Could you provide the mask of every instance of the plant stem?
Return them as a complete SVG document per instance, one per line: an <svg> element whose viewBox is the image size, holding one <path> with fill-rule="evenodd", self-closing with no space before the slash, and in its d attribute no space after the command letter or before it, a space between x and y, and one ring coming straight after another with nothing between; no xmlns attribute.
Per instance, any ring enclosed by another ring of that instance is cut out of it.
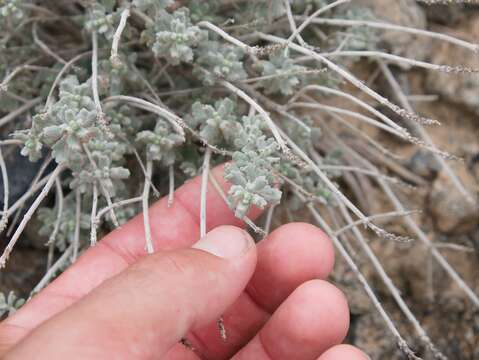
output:
<svg viewBox="0 0 479 360"><path fill-rule="evenodd" d="M49 177L47 182L41 192L35 200L24 216L21 222L9 242L3 253L0 257L0 268L4 268L11 252L28 222L43 200L48 194L56 179L61 173L64 169L64 165L58 165Z"/></svg>
<svg viewBox="0 0 479 360"><path fill-rule="evenodd" d="M152 174L153 160L147 160L146 167L146 175L143 192L142 199L143 216L144 228L146 244L146 249L149 254L152 254L154 251L153 241L152 239L150 223L149 214L149 207L150 179L151 181Z"/></svg>

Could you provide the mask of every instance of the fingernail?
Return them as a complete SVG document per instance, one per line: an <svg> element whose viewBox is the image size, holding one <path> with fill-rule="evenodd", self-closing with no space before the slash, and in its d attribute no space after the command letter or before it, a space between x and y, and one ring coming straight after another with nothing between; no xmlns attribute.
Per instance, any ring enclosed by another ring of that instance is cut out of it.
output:
<svg viewBox="0 0 479 360"><path fill-rule="evenodd" d="M202 250L219 257L224 258L232 258L240 256L246 253L253 243L251 237L244 231L235 227L229 226L225 226L214 229L196 243L193 248Z"/></svg>

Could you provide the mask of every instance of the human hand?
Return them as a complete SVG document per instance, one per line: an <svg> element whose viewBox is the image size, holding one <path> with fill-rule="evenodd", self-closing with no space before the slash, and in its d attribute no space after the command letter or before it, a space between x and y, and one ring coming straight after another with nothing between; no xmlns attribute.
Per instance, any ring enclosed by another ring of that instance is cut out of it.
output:
<svg viewBox="0 0 479 360"><path fill-rule="evenodd" d="M273 232L256 246L248 234L239 228L240 224L212 187L207 190L207 227L211 230L199 243L199 179L194 179L176 191L174 204L168 208L166 199L159 200L150 210L152 234L157 253L145 256L143 222L141 215L110 234L83 254L77 262L13 315L0 324L0 356L5 359L229 359L276 359L366 360L367 356L353 346L339 345L345 336L349 325L349 313L346 299L338 289L324 280L332 269L334 258L331 242L320 230L309 224L296 223L285 225ZM221 339L216 321L222 314L227 334L226 342ZM193 347L194 352L178 342L185 337ZM216 168L213 172L219 180L223 168ZM259 215L259 211L252 211L251 218Z"/></svg>

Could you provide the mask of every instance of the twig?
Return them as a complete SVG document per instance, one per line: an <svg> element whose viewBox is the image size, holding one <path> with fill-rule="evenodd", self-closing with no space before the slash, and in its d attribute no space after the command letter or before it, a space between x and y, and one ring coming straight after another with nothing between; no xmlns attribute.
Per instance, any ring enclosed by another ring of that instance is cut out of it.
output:
<svg viewBox="0 0 479 360"><path fill-rule="evenodd" d="M7 170L2 151L0 146L0 167L2 176L3 186L3 212L0 221L0 234L4 231L8 223L8 212L7 214L9 203L9 180Z"/></svg>
<svg viewBox="0 0 479 360"><path fill-rule="evenodd" d="M267 211L265 223L264 228L265 233L268 234L269 234L271 227L274 211L277 205L276 204L271 206L270 206Z"/></svg>
<svg viewBox="0 0 479 360"><path fill-rule="evenodd" d="M167 206L170 207L173 205L174 199L175 182L174 171L174 167L173 165L169 165L168 169L169 177L169 189Z"/></svg>
<svg viewBox="0 0 479 360"><path fill-rule="evenodd" d="M64 165L58 165L49 177L47 182L41 192L35 200L24 216L22 220L9 242L3 253L0 257L0 268L4 268L11 252L28 222L43 200L48 194L56 179L64 169Z"/></svg>
<svg viewBox="0 0 479 360"><path fill-rule="evenodd" d="M95 181L92 186L92 200L91 221L91 227L90 242L90 246L95 246L97 241L97 224L95 220L96 220L97 211L98 199L98 187L96 181Z"/></svg>
<svg viewBox="0 0 479 360"><path fill-rule="evenodd" d="M470 74L479 72L479 69L474 69L460 65L456 66L450 65L434 64L422 61L412 59L379 51L334 51L336 52L322 53L321 55L329 58L334 57L367 57L376 59L381 58L393 61L399 64L405 64L411 66L418 67L441 72L453 74Z"/></svg>
<svg viewBox="0 0 479 360"><path fill-rule="evenodd" d="M321 216L312 203L307 203L306 205L312 216L318 223L328 234L341 255L345 260L352 271L356 276L362 285L373 304L385 322L386 325L395 338L401 350L411 359L420 360L411 350L402 336L374 293L363 274L360 271L354 261L343 246L325 220ZM304 200L301 194L296 193L300 199Z"/></svg>
<svg viewBox="0 0 479 360"><path fill-rule="evenodd" d="M51 245L55 243L56 237L59 231L63 214L64 200L63 191L61 183L59 178L57 177L55 180L56 192L57 212L57 216L55 222L54 228L49 238L47 245Z"/></svg>
<svg viewBox="0 0 479 360"><path fill-rule="evenodd" d="M106 199L109 206L111 206L112 202L111 197L103 181L100 178L99 183L100 181L100 187L102 191L103 195ZM84 142L83 144L83 148L88 158L94 169L98 169L98 167L95 161L94 160L92 155L88 148L88 147ZM112 207L110 210L110 215L112 219L112 221L115 227L119 227L120 226L118 220L114 211Z"/></svg>
<svg viewBox="0 0 479 360"><path fill-rule="evenodd" d="M293 32L287 40L288 44L292 41L293 38L299 36L302 31L316 18L323 13L332 9L333 8L346 3L348 3L352 0L338 0L328 5L322 7L317 10L312 14L305 19L304 20L302 24ZM305 44L300 42L301 45L306 47ZM288 16L288 20L291 24L291 21ZM293 19L293 23L294 21L294 17L292 17Z"/></svg>
<svg viewBox="0 0 479 360"><path fill-rule="evenodd" d="M423 117L408 111L392 103L387 99L367 86L349 72L334 63L325 57L314 51L308 48L303 47L293 43L288 46L299 53L312 56L316 60L326 65L330 69L359 89L373 98L381 104L387 107L400 116L407 119L429 125L433 124L438 125L439 121ZM257 33L261 39L284 45L286 40L275 36L262 33Z"/></svg>
<svg viewBox="0 0 479 360"><path fill-rule="evenodd" d="M73 264L76 260L78 256L79 249L80 243L80 234L81 212L81 201L82 199L80 191L78 187L75 191L75 203L76 207L75 216L75 225L73 243L73 247L72 262Z"/></svg>
<svg viewBox="0 0 479 360"><path fill-rule="evenodd" d="M118 50L121 39L121 36L126 26L128 17L130 16L130 11L129 6L122 11L120 21L118 26L114 34L112 44L110 60L113 67L121 67L121 60L118 54Z"/></svg>
<svg viewBox="0 0 479 360"><path fill-rule="evenodd" d="M209 171L210 165L211 153L211 149L206 148L204 157L202 173L201 189L200 206L200 238L204 237L206 234L206 206L208 178Z"/></svg>
<svg viewBox="0 0 479 360"><path fill-rule="evenodd" d="M133 198L122 200L111 204L102 209L98 212L96 217L95 220L96 226L100 221L101 217L105 215L105 214L113 209L136 203L142 202L142 196L138 196Z"/></svg>
<svg viewBox="0 0 479 360"><path fill-rule="evenodd" d="M465 188L459 179L454 173L443 157L433 152L433 154L453 184L469 203L475 206L476 202L469 192ZM380 60L378 60L380 67L388 82L391 86L400 102L407 109L413 109L406 97L400 86L394 77L392 73L386 64ZM419 125L414 123L410 123L420 135L426 144L431 148L436 150L436 147L428 133Z"/></svg>
<svg viewBox="0 0 479 360"><path fill-rule="evenodd" d="M119 96L112 96L104 99L104 103L116 101L123 101L128 103L134 106L148 111L153 112L163 117L170 122L170 123L181 135L185 135L184 128L186 128L186 125L183 119L178 116L170 111L156 104L152 103L140 98L129 96L117 95Z"/></svg>
<svg viewBox="0 0 479 360"><path fill-rule="evenodd" d="M146 165L146 171L147 177L145 180L142 198L143 217L146 245L146 249L149 254L152 254L154 251L153 242L151 234L151 230L149 216L149 203L150 183L147 179L152 179L152 173L153 161L148 158Z"/></svg>
<svg viewBox="0 0 479 360"><path fill-rule="evenodd" d="M295 38L297 39L299 44L303 46L307 47L307 45L303 38L302 38L300 33L297 31L297 27L294 19L293 16L289 0L283 0L283 6L285 7L288 21L291 29L292 33L288 41L292 41L294 37Z"/></svg>
<svg viewBox="0 0 479 360"><path fill-rule="evenodd" d="M352 229L361 247L368 257L375 269L393 297L401 310L414 327L420 338L434 354L437 359L445 360L447 359L436 347L431 340L426 332L403 299L400 293L374 253L364 238L361 232L357 229L356 225L352 225ZM339 202L339 208L345 219L349 224L353 221L347 210L343 204Z"/></svg>
<svg viewBox="0 0 479 360"><path fill-rule="evenodd" d="M53 98L54 92L60 81L64 73L70 69L70 67L78 61L87 56L91 54L91 51L87 51L76 56L67 62L60 71L57 75L54 81L47 97L47 99L45 105L45 110L43 111L48 111L48 110L51 106L53 102Z"/></svg>
<svg viewBox="0 0 479 360"><path fill-rule="evenodd" d="M100 127L103 131L109 138L113 138L111 131L108 126L105 115L103 112L98 90L98 43L97 34L94 30L92 33L92 91L93 99L95 104L97 115L97 120Z"/></svg>
<svg viewBox="0 0 479 360"><path fill-rule="evenodd" d="M51 162L52 158L51 154L49 154L45 159L42 164L38 172L30 183L29 188L31 188L35 187ZM7 236L10 236L16 225L19 220L24 208L25 204L22 204L21 206L16 213L14 218L10 225L10 226L7 232Z"/></svg>
<svg viewBox="0 0 479 360"><path fill-rule="evenodd" d="M312 24L328 25L333 26L361 26L387 30L393 30L437 39L457 45L473 51L475 53L479 52L479 45L459 39L449 35L432 31L431 31L387 23L361 20L336 19L328 18L317 18L310 20ZM306 18L303 16L295 16L295 19L301 20Z"/></svg>
<svg viewBox="0 0 479 360"><path fill-rule="evenodd" d="M259 104L243 91L234 85L229 82L224 80L220 80L219 83L228 89L234 94L241 98L256 110L261 116L265 121L267 125L271 131L278 144L282 150L286 154L288 154L292 151L288 148L277 127L269 115Z"/></svg>

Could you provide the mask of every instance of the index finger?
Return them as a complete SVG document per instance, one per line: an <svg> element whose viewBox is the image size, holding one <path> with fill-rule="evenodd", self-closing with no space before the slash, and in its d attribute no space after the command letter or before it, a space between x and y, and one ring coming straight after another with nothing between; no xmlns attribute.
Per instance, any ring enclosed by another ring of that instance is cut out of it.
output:
<svg viewBox="0 0 479 360"><path fill-rule="evenodd" d="M0 327L0 352L18 341L32 329L84 296L107 279L117 274L141 257L146 255L145 246L145 240L142 213L120 228L110 233L95 246L87 250L72 267L67 270L11 317L4 321ZM152 238L155 250L188 247L199 239L200 189L201 181L200 177L196 177L178 189L175 193L175 199L172 205L168 208L167 199L163 198L154 204L149 210ZM209 182L207 194L207 230L212 229L220 225L231 225L242 226L242 221L237 219L213 186ZM224 190L228 189L229 185L223 178L223 165L212 170L213 175ZM259 210L255 209L249 216L253 217L259 215Z"/></svg>

